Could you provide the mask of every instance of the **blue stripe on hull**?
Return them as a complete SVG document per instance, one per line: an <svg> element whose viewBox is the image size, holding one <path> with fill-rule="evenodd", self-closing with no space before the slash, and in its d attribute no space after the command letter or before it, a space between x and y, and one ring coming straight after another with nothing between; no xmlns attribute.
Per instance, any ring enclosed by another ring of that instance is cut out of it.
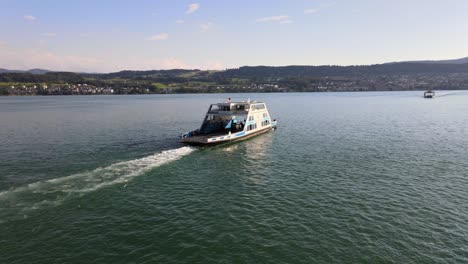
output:
<svg viewBox="0 0 468 264"><path fill-rule="evenodd" d="M234 135L237 137L245 135L245 133L244 131L236 134Z"/></svg>

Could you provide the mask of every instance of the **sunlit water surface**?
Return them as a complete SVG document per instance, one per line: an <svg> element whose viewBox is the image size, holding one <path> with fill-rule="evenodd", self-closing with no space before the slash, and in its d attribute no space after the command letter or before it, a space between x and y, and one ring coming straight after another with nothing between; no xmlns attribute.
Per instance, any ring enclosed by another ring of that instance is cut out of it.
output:
<svg viewBox="0 0 468 264"><path fill-rule="evenodd" d="M438 92L436 99L423 99L421 92L261 94L47 97L0 97L0 263L174 263L179 262L268 263L468 263L468 92L464 91ZM200 149L179 145L176 138L180 133L198 127L209 104L222 101L228 96L240 100L253 99L266 101L272 116L278 119L278 130L243 142Z"/></svg>

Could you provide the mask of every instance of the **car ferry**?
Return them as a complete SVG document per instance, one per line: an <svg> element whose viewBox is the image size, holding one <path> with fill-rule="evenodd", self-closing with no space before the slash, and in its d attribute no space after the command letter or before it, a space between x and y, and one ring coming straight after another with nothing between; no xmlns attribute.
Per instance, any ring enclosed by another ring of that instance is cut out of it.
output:
<svg viewBox="0 0 468 264"><path fill-rule="evenodd" d="M253 101L231 102L229 98L226 102L214 104L210 105L200 129L185 133L180 136L180 142L192 145L209 145L246 139L275 129L277 123L276 119L271 119L269 112L265 103Z"/></svg>

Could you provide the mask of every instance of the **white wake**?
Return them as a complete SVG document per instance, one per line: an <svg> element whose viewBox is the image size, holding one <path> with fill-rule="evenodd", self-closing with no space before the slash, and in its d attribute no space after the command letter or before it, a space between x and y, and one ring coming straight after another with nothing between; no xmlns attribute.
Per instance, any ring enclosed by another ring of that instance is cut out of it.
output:
<svg viewBox="0 0 468 264"><path fill-rule="evenodd" d="M116 163L106 167L98 168L94 170L49 180L41 181L10 189L6 191L0 192L0 211L5 209L14 211L40 208L44 206L57 205L70 197L98 190L104 187L129 181L133 178L141 175L148 171L167 163L177 160L193 152L196 149L189 147L181 147L181 148L163 151L150 156L138 159ZM2 216L0 212L0 223Z"/></svg>

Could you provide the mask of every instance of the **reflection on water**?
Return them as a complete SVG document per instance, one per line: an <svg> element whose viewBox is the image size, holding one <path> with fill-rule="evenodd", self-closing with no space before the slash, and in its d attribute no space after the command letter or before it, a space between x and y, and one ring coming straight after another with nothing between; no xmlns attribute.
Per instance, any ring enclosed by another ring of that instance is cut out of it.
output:
<svg viewBox="0 0 468 264"><path fill-rule="evenodd" d="M229 145L222 147L221 150L225 152L233 152L237 150L239 146L237 145L239 144L229 144Z"/></svg>
<svg viewBox="0 0 468 264"><path fill-rule="evenodd" d="M247 158L257 160L261 160L265 157L267 150L272 143L272 137L271 133L275 133L275 131L270 131L270 132L256 136L256 137L250 139L246 145L247 149L246 154Z"/></svg>

